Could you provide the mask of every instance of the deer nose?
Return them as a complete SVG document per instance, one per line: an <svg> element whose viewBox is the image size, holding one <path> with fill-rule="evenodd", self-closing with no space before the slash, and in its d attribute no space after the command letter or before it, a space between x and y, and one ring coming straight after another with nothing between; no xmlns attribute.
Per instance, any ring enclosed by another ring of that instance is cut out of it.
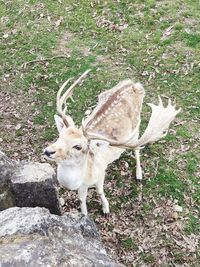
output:
<svg viewBox="0 0 200 267"><path fill-rule="evenodd" d="M52 151L44 150L44 154L48 157L49 157L54 154L55 154L55 151Z"/></svg>

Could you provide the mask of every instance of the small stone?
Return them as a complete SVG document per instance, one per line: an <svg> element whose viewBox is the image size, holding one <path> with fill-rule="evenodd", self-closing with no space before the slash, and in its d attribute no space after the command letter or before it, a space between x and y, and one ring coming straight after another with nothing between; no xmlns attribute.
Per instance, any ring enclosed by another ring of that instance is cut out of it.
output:
<svg viewBox="0 0 200 267"><path fill-rule="evenodd" d="M127 169L129 167L129 163L127 162L124 163L124 164Z"/></svg>
<svg viewBox="0 0 200 267"><path fill-rule="evenodd" d="M7 33L2 36L4 37L2 38L7 39L9 35Z"/></svg>
<svg viewBox="0 0 200 267"><path fill-rule="evenodd" d="M128 173L126 172L122 171L120 172L121 176L124 176Z"/></svg>
<svg viewBox="0 0 200 267"><path fill-rule="evenodd" d="M60 197L62 198L59 198L61 206L64 206L65 205L65 201L64 198Z"/></svg>
<svg viewBox="0 0 200 267"><path fill-rule="evenodd" d="M49 102L48 101L47 106L52 107L53 106L53 102Z"/></svg>
<svg viewBox="0 0 200 267"><path fill-rule="evenodd" d="M19 123L18 123L15 128L15 130L18 130L23 126Z"/></svg>
<svg viewBox="0 0 200 267"><path fill-rule="evenodd" d="M86 110L85 114L86 116L90 115L91 111L92 110Z"/></svg>
<svg viewBox="0 0 200 267"><path fill-rule="evenodd" d="M173 209L175 210L173 211L179 212L183 212L183 208L180 206L176 204L177 205L174 205Z"/></svg>

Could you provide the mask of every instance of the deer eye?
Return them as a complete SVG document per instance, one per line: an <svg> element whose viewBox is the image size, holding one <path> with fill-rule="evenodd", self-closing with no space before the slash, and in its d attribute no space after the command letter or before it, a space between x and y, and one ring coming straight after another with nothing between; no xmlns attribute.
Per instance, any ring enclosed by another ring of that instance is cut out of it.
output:
<svg viewBox="0 0 200 267"><path fill-rule="evenodd" d="M77 150L81 150L83 148L79 145L76 145L72 147Z"/></svg>

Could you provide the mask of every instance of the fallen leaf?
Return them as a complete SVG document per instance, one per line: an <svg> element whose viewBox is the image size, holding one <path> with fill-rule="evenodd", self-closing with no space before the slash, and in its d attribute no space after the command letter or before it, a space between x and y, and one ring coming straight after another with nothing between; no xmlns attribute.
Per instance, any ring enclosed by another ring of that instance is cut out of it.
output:
<svg viewBox="0 0 200 267"><path fill-rule="evenodd" d="M183 210L184 209L180 206L176 204L176 206L175 204L173 208L174 210L174 211L178 212L182 212Z"/></svg>
<svg viewBox="0 0 200 267"><path fill-rule="evenodd" d="M9 37L9 34L7 33L3 35L4 40L5 39Z"/></svg>
<svg viewBox="0 0 200 267"><path fill-rule="evenodd" d="M55 27L61 26L59 25L62 23L63 19L62 15L55 23Z"/></svg>
<svg viewBox="0 0 200 267"><path fill-rule="evenodd" d="M15 130L19 130L20 129L22 125L19 123L18 123L15 128Z"/></svg>

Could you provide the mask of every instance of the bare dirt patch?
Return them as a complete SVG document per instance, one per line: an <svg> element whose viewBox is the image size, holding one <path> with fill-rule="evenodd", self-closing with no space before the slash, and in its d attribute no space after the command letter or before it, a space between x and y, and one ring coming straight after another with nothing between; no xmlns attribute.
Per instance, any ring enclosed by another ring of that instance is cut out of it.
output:
<svg viewBox="0 0 200 267"><path fill-rule="evenodd" d="M55 54L58 55L63 55L70 56L71 53L71 49L68 47L69 43L73 37L74 35L71 33L66 31L62 36L58 42L58 44L54 51Z"/></svg>
<svg viewBox="0 0 200 267"><path fill-rule="evenodd" d="M33 97L26 94L22 91L13 92L1 90L0 93L0 130L1 134L0 139L0 145L4 152L9 155L16 160L21 160L26 159L26 160L39 158L37 154L34 149L34 132L37 132L36 127L33 122L34 113L32 112L34 103Z"/></svg>

